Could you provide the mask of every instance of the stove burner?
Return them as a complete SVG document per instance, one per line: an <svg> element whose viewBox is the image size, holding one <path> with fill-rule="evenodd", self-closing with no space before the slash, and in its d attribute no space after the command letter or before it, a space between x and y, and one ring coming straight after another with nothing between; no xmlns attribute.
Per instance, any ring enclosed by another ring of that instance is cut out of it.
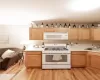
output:
<svg viewBox="0 0 100 80"><path fill-rule="evenodd" d="M49 48L45 48L45 50L49 50Z"/></svg>

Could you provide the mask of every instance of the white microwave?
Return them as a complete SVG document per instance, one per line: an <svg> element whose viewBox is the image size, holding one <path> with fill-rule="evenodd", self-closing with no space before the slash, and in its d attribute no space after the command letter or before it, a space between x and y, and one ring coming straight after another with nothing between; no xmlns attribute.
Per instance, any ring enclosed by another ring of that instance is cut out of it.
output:
<svg viewBox="0 0 100 80"><path fill-rule="evenodd" d="M44 40L68 40L68 33L66 32L44 32Z"/></svg>

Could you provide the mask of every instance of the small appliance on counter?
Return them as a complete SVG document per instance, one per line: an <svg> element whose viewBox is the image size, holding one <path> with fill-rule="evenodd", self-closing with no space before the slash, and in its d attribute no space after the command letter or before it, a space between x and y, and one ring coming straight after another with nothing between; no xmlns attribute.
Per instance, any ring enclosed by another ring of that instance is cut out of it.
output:
<svg viewBox="0 0 100 80"><path fill-rule="evenodd" d="M71 58L70 60L71 56L71 53L69 45L66 45L66 42L65 44L55 43L57 44L53 43L46 44L44 42L44 50L42 52L42 69L70 69L71 67L71 60L70 62ZM56 32L58 33L54 32L55 33L51 32L52 33L48 32L48 34L46 31L46 35L44 32L44 40L68 40L68 33L60 33Z"/></svg>

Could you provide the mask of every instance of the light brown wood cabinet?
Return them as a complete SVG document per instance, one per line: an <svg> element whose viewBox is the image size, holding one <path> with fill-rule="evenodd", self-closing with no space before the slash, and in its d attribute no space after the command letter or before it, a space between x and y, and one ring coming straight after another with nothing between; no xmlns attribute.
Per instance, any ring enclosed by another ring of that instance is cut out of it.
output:
<svg viewBox="0 0 100 80"><path fill-rule="evenodd" d="M100 32L100 28L92 28L91 31L91 39L94 40L100 40L100 35L99 37Z"/></svg>
<svg viewBox="0 0 100 80"><path fill-rule="evenodd" d="M90 29L88 28L79 28L78 31L78 39L81 40L90 40Z"/></svg>
<svg viewBox="0 0 100 80"><path fill-rule="evenodd" d="M55 32L55 28L44 28L44 32Z"/></svg>
<svg viewBox="0 0 100 80"><path fill-rule="evenodd" d="M68 28L30 28L29 31L29 39L32 40L43 40L43 33L46 32L68 32Z"/></svg>
<svg viewBox="0 0 100 80"><path fill-rule="evenodd" d="M27 68L31 67L36 68L34 67L38 68L36 67L42 67L42 56L41 58L42 52L40 51L26 51L25 54L25 65Z"/></svg>
<svg viewBox="0 0 100 80"><path fill-rule="evenodd" d="M69 40L90 40L90 29L88 28L69 28L68 32L69 38Z"/></svg>
<svg viewBox="0 0 100 80"><path fill-rule="evenodd" d="M85 67L91 67L95 68L100 69L100 52L93 52L89 51L91 52L83 51L72 51L71 54L71 64L72 68L76 68L74 67L78 68ZM29 67L36 68L41 68L42 66L42 52L40 51L25 51L25 64L26 68L31 68Z"/></svg>
<svg viewBox="0 0 100 80"><path fill-rule="evenodd" d="M87 51L72 51L71 56L71 66L74 67L86 67L86 63L87 57L86 58Z"/></svg>
<svg viewBox="0 0 100 80"><path fill-rule="evenodd" d="M69 40L90 40L90 29L88 28L69 28L68 32L69 38Z"/></svg>
<svg viewBox="0 0 100 80"><path fill-rule="evenodd" d="M78 40L78 28L69 28L68 31L68 40Z"/></svg>
<svg viewBox="0 0 100 80"><path fill-rule="evenodd" d="M100 32L100 28L91 28L93 29L87 28L30 28L29 31L29 39L32 40L43 40L43 33L46 32L68 32L68 40L100 40L100 35L99 37Z"/></svg>
<svg viewBox="0 0 100 80"><path fill-rule="evenodd" d="M95 68L100 69L100 52L89 52L87 56L88 61L87 59L87 65L88 67L92 67Z"/></svg>
<svg viewBox="0 0 100 80"><path fill-rule="evenodd" d="M44 28L30 28L29 36L30 38L28 39L33 40L43 40L43 36Z"/></svg>

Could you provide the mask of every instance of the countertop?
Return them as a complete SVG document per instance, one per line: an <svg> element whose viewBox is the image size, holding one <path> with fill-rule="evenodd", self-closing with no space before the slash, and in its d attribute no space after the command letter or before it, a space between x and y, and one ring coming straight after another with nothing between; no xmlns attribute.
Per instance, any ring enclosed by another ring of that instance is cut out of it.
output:
<svg viewBox="0 0 100 80"><path fill-rule="evenodd" d="M32 48L24 50L25 51L43 51L43 48Z"/></svg>
<svg viewBox="0 0 100 80"><path fill-rule="evenodd" d="M90 50L86 50L82 48L70 48L70 51L87 51L96 52L100 52L100 49ZM43 48L30 48L32 49L27 49L23 51L43 51Z"/></svg>
<svg viewBox="0 0 100 80"><path fill-rule="evenodd" d="M74 51L87 51L96 52L100 52L100 49L88 50L77 48L73 48L69 50Z"/></svg>

